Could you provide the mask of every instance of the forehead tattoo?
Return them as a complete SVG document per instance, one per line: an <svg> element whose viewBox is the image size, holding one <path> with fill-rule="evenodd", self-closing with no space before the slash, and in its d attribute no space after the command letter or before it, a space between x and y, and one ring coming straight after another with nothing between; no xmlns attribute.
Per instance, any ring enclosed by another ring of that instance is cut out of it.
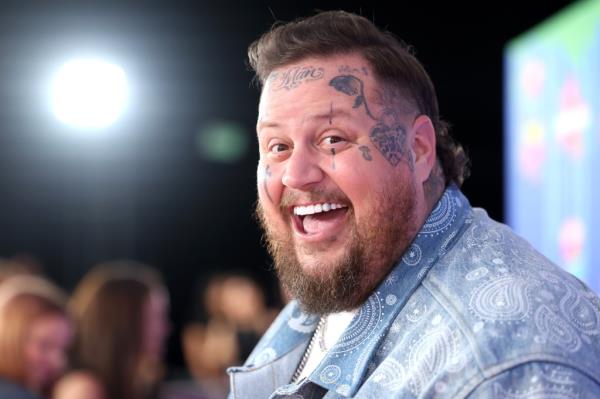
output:
<svg viewBox="0 0 600 399"><path fill-rule="evenodd" d="M318 80L324 78L324 70L322 67L306 66L298 66L280 71L275 71L270 74L268 80L273 83L273 90L276 91L282 89L291 90L297 87L304 82Z"/></svg>
<svg viewBox="0 0 600 399"><path fill-rule="evenodd" d="M343 65L338 68L338 72L341 74L362 74L366 76L368 76L368 72L367 68L363 66L363 67L358 68L349 66L350 65Z"/></svg>
<svg viewBox="0 0 600 399"><path fill-rule="evenodd" d="M331 80L328 84L336 90L354 98L353 108L357 108L363 105L368 116L372 119L376 119L370 111L365 97L364 88L364 84L362 80L352 75L338 75Z"/></svg>
<svg viewBox="0 0 600 399"><path fill-rule="evenodd" d="M407 139L407 133L406 129L401 122L401 110L396 105L397 101L393 101L388 94L384 96L383 109L379 117L375 117L371 112L365 95L364 84L362 80L354 75L350 74L341 74L331 79L329 83L334 89L351 97L354 98L353 107L355 109L364 106L365 111L368 116L375 121L375 125L371 129L369 134L370 140L377 149L386 159L392 166L396 166L401 160L406 159L409 163L409 168L413 169L410 157L410 151L407 147L406 143ZM361 149L363 156L366 160L370 160L370 154L363 149Z"/></svg>

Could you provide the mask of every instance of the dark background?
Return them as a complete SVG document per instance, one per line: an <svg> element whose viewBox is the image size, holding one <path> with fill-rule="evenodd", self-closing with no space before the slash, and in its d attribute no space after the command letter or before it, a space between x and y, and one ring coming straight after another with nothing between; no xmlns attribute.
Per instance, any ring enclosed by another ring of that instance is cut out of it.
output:
<svg viewBox="0 0 600 399"><path fill-rule="evenodd" d="M45 272L67 289L72 289L84 272L97 262L118 258L137 259L161 269L172 294L172 317L176 327L170 343L169 362L181 365L177 334L182 323L194 316L195 289L211 271L245 269L256 275L274 299L275 282L252 215L255 198L255 166L257 162L254 127L259 92L250 83L252 76L244 64L247 45L277 20L288 20L311 13L314 9L343 9L360 13L413 45L437 87L442 116L453 124L453 135L464 144L472 159L472 175L463 188L473 205L486 208L492 217L503 221L502 122L502 51L506 42L568 5L570 1L510 1L466 3L422 1L276 2L193 2L41 1L0 2L0 257L23 253L35 255L44 266ZM51 70L74 55L106 55L124 68L132 86L133 100L129 110L114 127L90 135L59 124L51 114L46 88ZM198 132L213 121L237 122L248 139L248 151L236 162L216 162L202 156L196 144Z"/></svg>

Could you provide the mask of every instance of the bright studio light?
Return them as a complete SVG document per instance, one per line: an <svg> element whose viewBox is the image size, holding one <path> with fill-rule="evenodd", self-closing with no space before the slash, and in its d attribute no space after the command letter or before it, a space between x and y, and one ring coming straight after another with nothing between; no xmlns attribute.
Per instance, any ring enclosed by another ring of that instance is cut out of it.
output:
<svg viewBox="0 0 600 399"><path fill-rule="evenodd" d="M82 59L68 62L61 67L54 79L51 90L52 106L55 115L60 121L69 125L81 128L102 128L110 125L117 120L122 113L127 102L128 88L124 71L118 65L95 59Z"/></svg>

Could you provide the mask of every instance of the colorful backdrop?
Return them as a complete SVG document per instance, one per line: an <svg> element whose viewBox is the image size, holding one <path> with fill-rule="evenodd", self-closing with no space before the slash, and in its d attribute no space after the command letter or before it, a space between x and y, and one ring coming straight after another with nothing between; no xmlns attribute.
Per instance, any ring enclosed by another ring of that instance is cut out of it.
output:
<svg viewBox="0 0 600 399"><path fill-rule="evenodd" d="M587 283L596 291L600 291L600 154L600 0L589 0L576 3L531 30L511 41L505 48L505 197L507 223L545 255Z"/></svg>

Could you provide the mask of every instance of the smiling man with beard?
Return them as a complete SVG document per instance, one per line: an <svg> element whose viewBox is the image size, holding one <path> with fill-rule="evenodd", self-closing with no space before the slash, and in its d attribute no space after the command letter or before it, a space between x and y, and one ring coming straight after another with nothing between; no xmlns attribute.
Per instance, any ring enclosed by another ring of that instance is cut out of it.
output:
<svg viewBox="0 0 600 399"><path fill-rule="evenodd" d="M472 208L459 189L467 172L464 150L449 136L447 126L440 118L434 87L422 66L402 43L364 18L344 12L326 12L274 28L250 46L249 57L262 89L257 126L259 153L257 214L279 278L295 299L282 312L242 367L231 368L231 398L369 398L594 397L600 393L600 372L595 362L600 353L600 300L585 285L545 259L507 227L491 220L483 210Z"/></svg>

